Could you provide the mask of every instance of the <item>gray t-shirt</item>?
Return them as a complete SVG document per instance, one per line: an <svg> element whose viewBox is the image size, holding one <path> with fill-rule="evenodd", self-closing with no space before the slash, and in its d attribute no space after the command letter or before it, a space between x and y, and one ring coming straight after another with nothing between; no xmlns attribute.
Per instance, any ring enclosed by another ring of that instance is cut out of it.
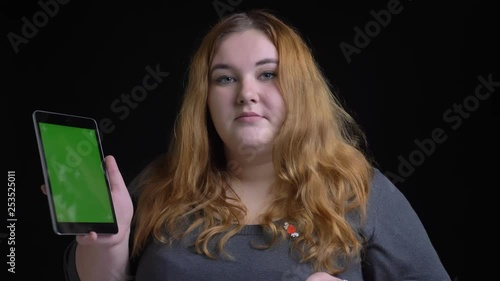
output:
<svg viewBox="0 0 500 281"><path fill-rule="evenodd" d="M367 238L366 249L360 260L352 261L345 272L335 277L352 281L402 281L406 280L419 281L451 281L450 277L443 266L419 218L405 197L380 171L376 170L368 204L367 223L359 228L360 234ZM298 263L290 253L290 240L283 240L266 250L256 249L252 243L267 241L267 235L260 225L248 225L226 243L225 249L234 259L212 259L195 253L188 243L181 242L168 246L151 240L138 260L131 263L133 276L129 280L142 281L222 281L227 280L276 281L280 280L303 281L314 272L309 264ZM72 242L67 248L64 267L67 281L79 281L75 265L75 253L76 243Z"/></svg>

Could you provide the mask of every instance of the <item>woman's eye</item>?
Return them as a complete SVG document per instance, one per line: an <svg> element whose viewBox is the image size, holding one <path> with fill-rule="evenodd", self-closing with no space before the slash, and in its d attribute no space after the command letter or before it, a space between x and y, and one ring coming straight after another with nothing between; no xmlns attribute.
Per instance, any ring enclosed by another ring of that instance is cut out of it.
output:
<svg viewBox="0 0 500 281"><path fill-rule="evenodd" d="M217 82L221 84L227 84L234 81L234 78L226 76L222 76L218 78L217 77L216 82Z"/></svg>
<svg viewBox="0 0 500 281"><path fill-rule="evenodd" d="M274 79L272 78L276 77L276 74L273 72L266 72L262 74L261 75L262 79L267 80Z"/></svg>

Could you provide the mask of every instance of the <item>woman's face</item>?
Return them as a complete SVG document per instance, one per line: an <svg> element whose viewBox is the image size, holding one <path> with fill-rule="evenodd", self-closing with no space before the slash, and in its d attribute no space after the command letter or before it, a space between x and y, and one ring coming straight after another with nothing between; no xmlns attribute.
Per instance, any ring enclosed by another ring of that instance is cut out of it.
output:
<svg viewBox="0 0 500 281"><path fill-rule="evenodd" d="M210 82L208 96L208 107L215 127L226 147L233 151L239 151L249 147L259 151L264 150L269 151L275 136L281 127L285 114L285 106L277 84L277 76L278 56L276 48L264 33L253 29L231 34L222 42L215 54L210 70L209 78ZM250 117L240 117L241 114L250 112L259 116Z"/></svg>

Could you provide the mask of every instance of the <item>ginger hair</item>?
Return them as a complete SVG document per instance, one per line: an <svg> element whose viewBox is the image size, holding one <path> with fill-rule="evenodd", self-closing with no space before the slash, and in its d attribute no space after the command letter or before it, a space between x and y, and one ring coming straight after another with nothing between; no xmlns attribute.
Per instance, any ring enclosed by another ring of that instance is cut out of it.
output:
<svg viewBox="0 0 500 281"><path fill-rule="evenodd" d="M283 20L265 10L255 10L247 12L236 13L222 19L206 35L191 60L187 85L179 113L175 122L172 139L167 153L155 164L147 168L138 184L141 189L134 218L135 231L132 243L132 255L139 255L150 237L166 243L180 239L196 229L195 250L212 258L218 257L210 246L214 240L218 252L224 253L224 243L243 227L240 223L245 216L245 207L228 196L228 170L223 153L223 145L213 126L207 106L210 66L217 48L227 35L251 29L262 31L277 47L279 62L277 72L278 85L286 107L287 113L281 128L277 133L273 147L273 163L277 177L273 186L273 204L262 217L262 226L272 234L268 247L278 239L286 236L284 229L275 223L275 218L284 218L294 224L300 232L293 245L301 253L302 261L314 264L315 269L335 274L341 272L350 259L359 255L363 247L362 238L346 217L350 211L365 217L370 184L373 174L372 166L361 145L366 143L363 133L352 117L342 106L314 58L311 50L298 32Z"/></svg>

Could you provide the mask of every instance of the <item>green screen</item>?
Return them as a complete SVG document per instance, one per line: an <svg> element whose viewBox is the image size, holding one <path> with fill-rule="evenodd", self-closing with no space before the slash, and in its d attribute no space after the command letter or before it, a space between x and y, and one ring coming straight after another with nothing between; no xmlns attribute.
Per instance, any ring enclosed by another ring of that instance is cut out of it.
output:
<svg viewBox="0 0 500 281"><path fill-rule="evenodd" d="M96 136L96 131L91 129L79 128L44 123L40 123L40 130L49 177L55 212L58 222L113 222L113 216L107 186Z"/></svg>

